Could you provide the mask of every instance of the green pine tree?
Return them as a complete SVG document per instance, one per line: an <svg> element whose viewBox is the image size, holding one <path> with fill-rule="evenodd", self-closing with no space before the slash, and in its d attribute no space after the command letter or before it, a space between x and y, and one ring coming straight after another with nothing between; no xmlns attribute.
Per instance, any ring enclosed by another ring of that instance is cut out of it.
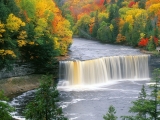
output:
<svg viewBox="0 0 160 120"><path fill-rule="evenodd" d="M20 11L19 6L18 8L14 0L0 0L0 21L4 23L6 22L6 18L7 19L9 14L12 13L18 17L20 17Z"/></svg>
<svg viewBox="0 0 160 120"><path fill-rule="evenodd" d="M150 86L151 92L148 96L146 93L146 90L144 86L143 84L143 86L140 93L138 98L137 100L132 102L133 104L134 105L130 108L129 112L136 114L132 116L122 116L122 120L160 120L160 109L159 111L158 107L160 103L159 95L160 87L159 88L160 81L160 69L155 69L153 73L153 79L150 81L154 83L151 85Z"/></svg>
<svg viewBox="0 0 160 120"><path fill-rule="evenodd" d="M145 103L149 102L146 100L146 95L147 97L145 86L143 85L140 93L139 94L138 100L132 102L134 106L130 108L129 112L132 112L137 113L138 111L138 114L137 115L141 117L146 119L146 115L147 111L145 105Z"/></svg>
<svg viewBox="0 0 160 120"><path fill-rule="evenodd" d="M129 32L129 23L127 22L125 22L122 28L121 34L124 36L126 32Z"/></svg>
<svg viewBox="0 0 160 120"><path fill-rule="evenodd" d="M146 0L140 0L138 3L138 7L142 9L145 9Z"/></svg>
<svg viewBox="0 0 160 120"><path fill-rule="evenodd" d="M0 91L0 119L3 120L12 120L12 117L10 113L11 112L15 111L14 110L14 108L9 105L6 101L8 101L8 98L5 96L3 91Z"/></svg>
<svg viewBox="0 0 160 120"><path fill-rule="evenodd" d="M125 34L126 40L126 44L129 45L130 45L129 42L130 44L131 38L131 32L130 31L126 31Z"/></svg>
<svg viewBox="0 0 160 120"><path fill-rule="evenodd" d="M12 13L18 17L20 17L20 9L16 4L15 0L4 0L7 1L3 3L10 9L10 13Z"/></svg>
<svg viewBox="0 0 160 120"><path fill-rule="evenodd" d="M8 16L10 13L10 9L7 7L6 6L1 0L0 2L0 21L4 23L5 23L7 18L8 18Z"/></svg>
<svg viewBox="0 0 160 120"><path fill-rule="evenodd" d="M52 76L48 75L43 75L41 79L41 84L39 88L36 93L35 97L26 107L25 113L26 119L31 120L53 120L51 119L58 120L68 120L62 114L62 109L57 106L56 102L58 102L58 95L59 95L57 90L56 89L55 85L52 84Z"/></svg>
<svg viewBox="0 0 160 120"><path fill-rule="evenodd" d="M158 99L158 93L160 90L159 83L160 85L160 68L159 70L158 68L154 70L153 75L153 79L150 81L154 83L154 84L150 86L151 91L152 89L150 97L149 101L150 99L150 104L147 104L150 106L149 111L149 113L152 119L155 120L159 120L160 118L159 119L160 111L160 110L157 109L159 104L160 104L160 99Z"/></svg>
<svg viewBox="0 0 160 120"><path fill-rule="evenodd" d="M112 32L109 27L109 26L106 22L102 21L99 28L97 32L97 39L101 41L101 42L108 43L112 42L113 37L112 36Z"/></svg>
<svg viewBox="0 0 160 120"><path fill-rule="evenodd" d="M118 117L116 115L115 117L116 111L114 107L114 106L111 105L109 108L107 113L105 113L107 114L103 116L104 120L117 120Z"/></svg>
<svg viewBox="0 0 160 120"><path fill-rule="evenodd" d="M109 24L113 18L114 20L114 6L111 4L109 8L109 13L108 20Z"/></svg>
<svg viewBox="0 0 160 120"><path fill-rule="evenodd" d="M113 30L111 31L112 33L112 38L110 40L111 43L114 43L116 40L117 34L118 36L119 29L118 24L116 19L113 19L111 22L113 26Z"/></svg>
<svg viewBox="0 0 160 120"><path fill-rule="evenodd" d="M145 33L147 38L148 38L153 35L153 28L154 30L152 23L150 19L147 19L147 23L145 27Z"/></svg>
<svg viewBox="0 0 160 120"><path fill-rule="evenodd" d="M97 37L97 31L99 27L99 25L98 14L99 14L97 9L95 16L95 23L93 27L93 30L91 36L95 38Z"/></svg>
<svg viewBox="0 0 160 120"><path fill-rule="evenodd" d="M122 6L122 2L124 2L124 0L118 0L117 3L116 3L119 8L123 7Z"/></svg>
<svg viewBox="0 0 160 120"><path fill-rule="evenodd" d="M135 116L122 116L123 120L149 120L149 118L147 118L147 115L149 111L147 110L149 110L149 106L147 105L151 102L147 99L146 89L144 85L143 85L140 94L139 92L139 96L137 100L132 102L133 104L134 105L130 108L129 112L131 113L135 113Z"/></svg>
<svg viewBox="0 0 160 120"><path fill-rule="evenodd" d="M144 15L142 14L139 16L134 20L133 29L131 29L132 34L131 39L132 37L131 41L132 39L131 44L133 46L137 46L140 39L140 35L141 33L145 33L145 29L144 22L145 24L147 20L146 16L144 20Z"/></svg>
<svg viewBox="0 0 160 120"><path fill-rule="evenodd" d="M139 37L140 39L140 35L139 28L140 30L139 25L135 20L134 25L132 32L131 38L132 42L131 40L130 43L128 43L135 47L136 46L138 45Z"/></svg>

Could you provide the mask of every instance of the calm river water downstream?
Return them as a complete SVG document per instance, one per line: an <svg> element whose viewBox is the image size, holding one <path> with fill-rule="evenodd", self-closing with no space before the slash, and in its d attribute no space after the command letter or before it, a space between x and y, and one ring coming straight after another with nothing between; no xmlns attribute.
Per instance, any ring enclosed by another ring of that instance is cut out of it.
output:
<svg viewBox="0 0 160 120"><path fill-rule="evenodd" d="M129 115L128 111L130 106L132 105L130 101L136 100L143 84L145 85L150 82L149 81L149 77L138 79L136 76L135 78L123 79L108 80L107 82L100 84L83 84L75 83L77 84L72 84L68 81L64 80L61 80L58 85L58 89L60 92L60 100L59 104L63 109L64 115L70 119L68 120L103 120L103 115L105 115L107 111L109 106L112 105L116 108L117 113L115 114L119 117L123 115ZM69 60L77 61L78 60L84 61L94 59L105 57L114 56L126 56L143 55L138 49L134 49L130 47L126 46L115 45L103 44L96 41L94 41L78 38L74 38L74 41L70 48L70 53L69 51L70 58ZM19 118L21 120L25 118L21 117L22 116L21 111L23 111L23 107L26 103L26 99L27 100L33 97L34 90L29 92L25 93L22 95L15 98L11 101L11 105L15 106L17 110L13 115L15 118ZM127 70L131 73L133 73L132 69ZM114 71L112 69L112 75ZM120 118L117 120L121 120ZM143 72L143 69L142 71L139 72Z"/></svg>

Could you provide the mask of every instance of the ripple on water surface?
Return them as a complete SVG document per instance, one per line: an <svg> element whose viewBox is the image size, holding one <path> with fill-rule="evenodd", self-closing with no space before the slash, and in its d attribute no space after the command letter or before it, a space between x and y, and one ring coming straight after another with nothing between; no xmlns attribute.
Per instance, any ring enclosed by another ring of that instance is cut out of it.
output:
<svg viewBox="0 0 160 120"><path fill-rule="evenodd" d="M68 82L59 82L58 89L60 92L60 100L59 104L63 109L64 114L70 119L68 120L103 120L103 115L105 115L107 111L109 106L111 105L115 106L115 107L117 111L117 116L126 115L128 115L128 110L131 105L131 101L136 100L143 84L147 84L148 80L126 80L120 81L115 80L113 81L109 81L105 84L91 85L78 85L74 86L74 85L70 86ZM134 49L131 47L119 45L102 44L96 41L86 40L87 39L74 38L73 44L71 45L70 50L70 56L71 60L86 60L110 56L118 56L135 55L139 55L143 54L138 50L140 49ZM21 111L22 111L24 106L25 106L27 100L33 97L34 92L27 92L13 99L10 103L12 105L16 107L16 112L12 114L15 118L20 118L20 120L23 120L24 118Z"/></svg>
<svg viewBox="0 0 160 120"><path fill-rule="evenodd" d="M70 52L69 54L70 58L74 60L74 59L79 60L86 60L98 58L110 56L118 56L123 55L121 56L126 55L124 56L129 55L138 55L143 54L138 50L140 49L135 49L131 47L122 45L115 45L107 44L103 44L97 41L83 39L81 38L74 38L73 41L73 43L70 48Z"/></svg>
<svg viewBox="0 0 160 120"><path fill-rule="evenodd" d="M128 111L131 104L132 106L131 101L136 100L143 84L145 84L149 82L149 80L129 81L124 80L122 81L116 81L118 82L112 81L114 82L109 84L111 85L98 86L91 88L80 89L72 88L71 89L67 88L59 88L60 92L60 104L63 109L64 114L69 118L69 120L95 120L103 120L103 115L105 115L107 111L109 106L111 105L115 106L117 113L115 114L119 117L123 115L129 115ZM117 119L120 120L120 119L121 118Z"/></svg>

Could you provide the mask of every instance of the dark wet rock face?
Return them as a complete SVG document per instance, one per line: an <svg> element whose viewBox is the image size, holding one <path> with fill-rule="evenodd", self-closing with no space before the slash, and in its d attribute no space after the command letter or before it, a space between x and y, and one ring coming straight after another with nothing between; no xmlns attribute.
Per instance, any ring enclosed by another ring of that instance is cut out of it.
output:
<svg viewBox="0 0 160 120"><path fill-rule="evenodd" d="M10 70L8 70L5 68L1 70L0 71L0 80L4 78L8 78L13 77L21 76L33 74L35 71L34 67L32 67L34 66L28 63L18 62L12 65L12 69Z"/></svg>
<svg viewBox="0 0 160 120"><path fill-rule="evenodd" d="M155 69L156 68L160 68L160 56L156 56L152 55L151 54L149 64L151 68L151 70Z"/></svg>

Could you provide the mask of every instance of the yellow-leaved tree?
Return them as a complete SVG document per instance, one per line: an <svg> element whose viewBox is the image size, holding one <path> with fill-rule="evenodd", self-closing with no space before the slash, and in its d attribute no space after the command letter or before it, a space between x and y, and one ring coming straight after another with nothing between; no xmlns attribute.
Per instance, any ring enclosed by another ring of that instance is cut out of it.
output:
<svg viewBox="0 0 160 120"><path fill-rule="evenodd" d="M22 35L24 33L19 31L21 27L25 26L25 22L24 22L18 17L17 17L12 13L11 13L6 20L6 24L4 24L0 22L0 44L2 48L0 50L0 56L5 60L6 58L10 59L8 58L16 58L15 49L13 49L16 45L16 40L15 39L17 38L12 37L12 33L14 36L14 33L19 33L22 38ZM18 45L19 43L21 41L18 41ZM6 32L6 35L3 34ZM23 44L24 46L24 43L22 40ZM13 41L14 39L15 41Z"/></svg>
<svg viewBox="0 0 160 120"><path fill-rule="evenodd" d="M42 35L46 34L44 33L47 32L48 24L47 20L45 18L42 18L38 19L36 24L37 24L34 30L35 34L36 39L38 37L44 36Z"/></svg>
<svg viewBox="0 0 160 120"><path fill-rule="evenodd" d="M26 39L27 37L27 32L23 30L19 32L19 36L17 37L18 41L17 39L18 45L20 47L25 46L27 43Z"/></svg>
<svg viewBox="0 0 160 120"><path fill-rule="evenodd" d="M153 14L156 15L157 15L157 14L160 10L160 3L156 3L158 4L153 4L148 8L148 12Z"/></svg>
<svg viewBox="0 0 160 120"><path fill-rule="evenodd" d="M148 9L151 5L160 3L160 0L147 0L146 3L146 9Z"/></svg>
<svg viewBox="0 0 160 120"><path fill-rule="evenodd" d="M6 31L4 27L5 27L5 24L1 23L1 20L0 22L0 42L2 42L2 39L1 38L4 36L2 34Z"/></svg>
<svg viewBox="0 0 160 120"><path fill-rule="evenodd" d="M57 38L56 40L55 38L56 41L54 42L57 43L57 40L58 39L58 40L59 44L54 44L58 46L55 46L55 48L58 48L60 52L61 55L66 55L68 50L68 47L71 45L72 41L72 34L73 34L71 30L69 21L65 19L61 16L56 16L53 21L52 23L53 27L53 35L54 33Z"/></svg>
<svg viewBox="0 0 160 120"><path fill-rule="evenodd" d="M31 0L23 0L19 1L17 0L17 3L22 9L25 14L27 20L29 20L28 22L34 23L34 40L32 40L35 43L41 44L41 45L46 42L51 38L54 44L53 47L54 50L58 50L60 55L66 55L68 50L69 45L72 43L72 32L71 30L69 21L62 17L62 13L55 3L54 0L32 0L32 2L29 1ZM29 44L30 42L31 40L28 40ZM31 5L32 7L32 8L30 7ZM27 6L29 7L26 7Z"/></svg>
<svg viewBox="0 0 160 120"><path fill-rule="evenodd" d="M69 45L72 43L72 32L71 30L69 21L63 18L59 9L56 5L54 1L50 0L38 0L40 1L36 1L36 15L39 20L37 20L37 26L35 28L36 37L39 36L39 37L44 35L44 33L49 35L48 36L53 40L54 44L54 46L53 46L55 50L59 50L60 55L65 55L67 54Z"/></svg>
<svg viewBox="0 0 160 120"><path fill-rule="evenodd" d="M17 17L13 14L11 13L8 17L6 25L6 28L11 32L18 31L21 26L25 26L25 25L24 21L23 23L21 19Z"/></svg>
<svg viewBox="0 0 160 120"><path fill-rule="evenodd" d="M125 13L127 14L124 14L124 21L129 23L130 28L132 29L133 23L134 25L135 20L138 21L138 19L140 23L141 21L141 25L142 23L144 27L146 24L147 19L148 15L146 10L143 9L133 8L129 10Z"/></svg>

